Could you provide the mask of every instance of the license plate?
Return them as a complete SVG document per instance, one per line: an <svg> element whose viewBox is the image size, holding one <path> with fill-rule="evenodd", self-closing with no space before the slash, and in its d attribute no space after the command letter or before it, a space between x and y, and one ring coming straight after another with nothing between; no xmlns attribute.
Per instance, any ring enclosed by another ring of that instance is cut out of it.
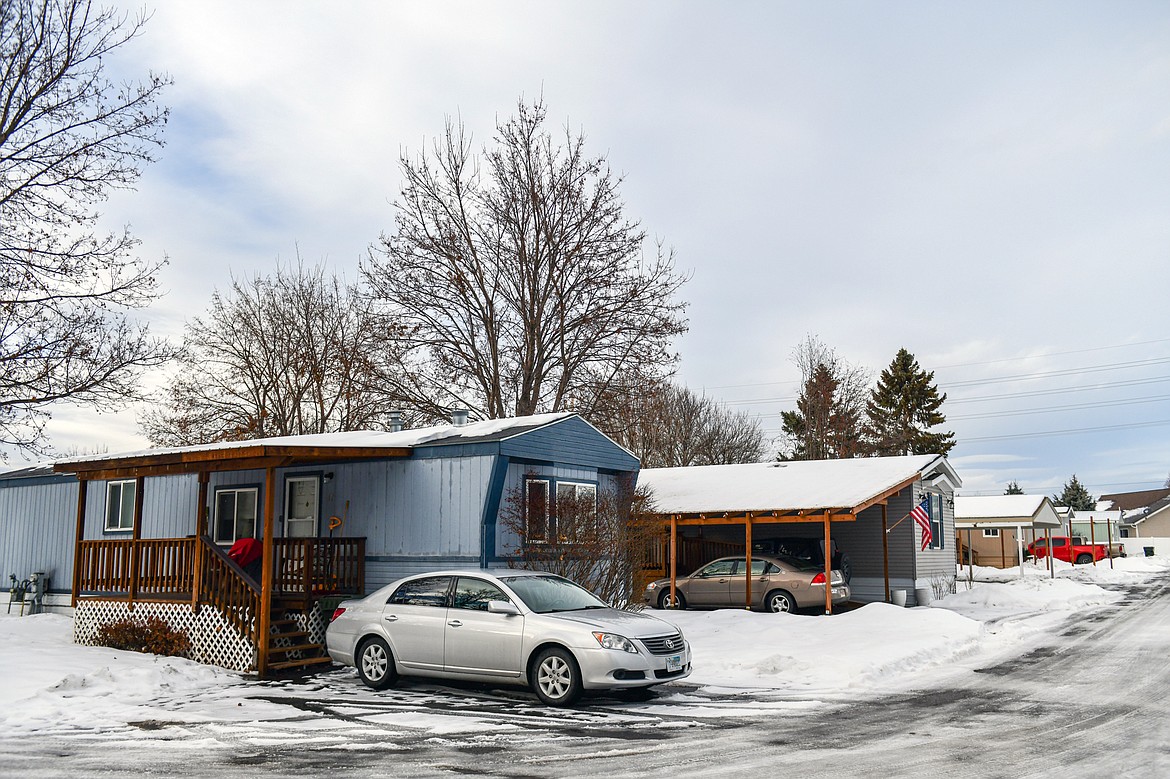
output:
<svg viewBox="0 0 1170 779"><path fill-rule="evenodd" d="M666 656L666 670L669 672L674 672L682 670L682 655Z"/></svg>

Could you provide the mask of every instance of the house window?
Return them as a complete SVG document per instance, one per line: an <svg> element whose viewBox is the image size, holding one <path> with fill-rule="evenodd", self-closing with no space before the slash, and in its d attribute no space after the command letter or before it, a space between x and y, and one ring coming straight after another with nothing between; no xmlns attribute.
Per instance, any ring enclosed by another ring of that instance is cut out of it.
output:
<svg viewBox="0 0 1170 779"><path fill-rule="evenodd" d="M932 495L930 497L930 505L931 541L928 547L930 549L944 549L944 532L943 495Z"/></svg>
<svg viewBox="0 0 1170 779"><path fill-rule="evenodd" d="M544 543L548 541L550 528L549 495L549 481L541 479L526 479L525 484L525 519L526 541L532 543Z"/></svg>
<svg viewBox="0 0 1170 779"><path fill-rule="evenodd" d="M550 502L550 480L530 478L525 481L525 519L526 541L530 543L546 543L552 540L571 543L574 523L582 518L592 522L597 518L597 488L595 484L559 481L555 485L555 504Z"/></svg>
<svg viewBox="0 0 1170 779"><path fill-rule="evenodd" d="M134 511L136 496L136 482L132 480L110 482L107 485L107 507L105 527L105 531L133 531Z"/></svg>
<svg viewBox="0 0 1170 779"><path fill-rule="evenodd" d="M217 544L231 544L242 538L256 538L257 524L258 488L234 488L216 491L215 510L215 535L214 539Z"/></svg>
<svg viewBox="0 0 1170 779"><path fill-rule="evenodd" d="M984 538L998 538L1000 535L1000 528L984 528L982 532Z"/></svg>

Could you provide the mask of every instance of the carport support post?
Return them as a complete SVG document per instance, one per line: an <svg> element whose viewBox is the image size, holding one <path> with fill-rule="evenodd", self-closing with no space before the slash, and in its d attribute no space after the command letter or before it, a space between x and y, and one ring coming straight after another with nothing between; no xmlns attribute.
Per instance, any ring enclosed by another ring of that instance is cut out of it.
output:
<svg viewBox="0 0 1170 779"><path fill-rule="evenodd" d="M745 572L745 609L751 610L752 605L752 584L751 573L752 551L752 524L753 516L751 512L747 512L745 520L745 557L746 561Z"/></svg>
<svg viewBox="0 0 1170 779"><path fill-rule="evenodd" d="M831 576L832 566L831 525L830 514L827 510L824 514L824 560L826 581L825 584L825 615L832 615L832 585Z"/></svg>
<svg viewBox="0 0 1170 779"><path fill-rule="evenodd" d="M670 601L673 605L676 599L677 557L677 515L672 514L670 523Z"/></svg>
<svg viewBox="0 0 1170 779"><path fill-rule="evenodd" d="M883 566L885 593L885 602L890 604L891 598L889 576L888 553L887 507L887 505L884 501L881 505L882 538L883 544Z"/></svg>
<svg viewBox="0 0 1170 779"><path fill-rule="evenodd" d="M1017 561L1019 569L1019 577L1022 581L1024 577L1023 564L1023 545L1022 526L1017 524L1015 531L1017 550Z"/></svg>

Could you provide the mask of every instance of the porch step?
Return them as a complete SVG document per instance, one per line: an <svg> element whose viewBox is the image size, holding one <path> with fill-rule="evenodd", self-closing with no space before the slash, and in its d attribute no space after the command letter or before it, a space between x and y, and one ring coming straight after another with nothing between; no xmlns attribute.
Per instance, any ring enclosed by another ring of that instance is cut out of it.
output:
<svg viewBox="0 0 1170 779"><path fill-rule="evenodd" d="M324 653L324 649L321 644L312 642L289 646L274 646L270 647L270 654L288 654L297 651L314 651L319 655Z"/></svg>
<svg viewBox="0 0 1170 779"><path fill-rule="evenodd" d="M332 660L329 656L322 657L304 658L273 663L268 664L270 671L285 671L297 669L306 669L315 666L331 664Z"/></svg>

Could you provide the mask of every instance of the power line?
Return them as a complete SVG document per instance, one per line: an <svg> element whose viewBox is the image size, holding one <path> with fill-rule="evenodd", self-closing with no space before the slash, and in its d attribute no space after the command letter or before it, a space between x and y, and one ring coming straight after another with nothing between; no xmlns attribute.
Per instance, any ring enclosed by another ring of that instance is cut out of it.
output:
<svg viewBox="0 0 1170 779"><path fill-rule="evenodd" d="M1022 380L1030 380L1078 375L1131 368L1170 363L1170 357L1165 358L1156 358L1131 362L1110 364L1086 368L1066 369L1014 375L987 379L982 379L954 382L950 382L945 385L947 389L958 387L976 386Z"/></svg>
<svg viewBox="0 0 1170 779"><path fill-rule="evenodd" d="M1126 429L1135 429L1170 425L1170 420L1157 420L1149 422L1069 429L1016 434L962 438L956 436L960 444L985 441L1028 439L1035 438L1083 433L1102 432Z"/></svg>
<svg viewBox="0 0 1170 779"><path fill-rule="evenodd" d="M1005 417L1083 409L1106 408L1170 400L1170 395L1160 395L1141 398L1112 401L1106 401L1058 406L1016 410L990 412L974 414L948 416L946 421Z"/></svg>

